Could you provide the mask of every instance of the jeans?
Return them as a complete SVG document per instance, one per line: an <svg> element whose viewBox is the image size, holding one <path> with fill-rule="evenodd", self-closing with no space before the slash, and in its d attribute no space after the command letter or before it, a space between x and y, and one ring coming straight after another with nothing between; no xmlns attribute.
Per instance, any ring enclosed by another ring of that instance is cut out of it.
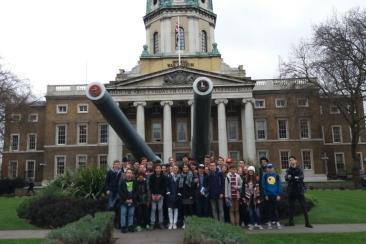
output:
<svg viewBox="0 0 366 244"><path fill-rule="evenodd" d="M199 218L200 217L208 217L209 203L209 199L203 196L200 196L196 198L196 212Z"/></svg>
<svg viewBox="0 0 366 244"><path fill-rule="evenodd" d="M121 204L121 212L120 216L121 228L126 227L126 217L128 221L127 220L128 227L132 226L133 224L134 216L134 212L135 208L133 205L129 205L125 203Z"/></svg>
<svg viewBox="0 0 366 244"><path fill-rule="evenodd" d="M118 195L117 193L110 192L110 194L108 196L108 208L109 210L113 210L116 206L115 205Z"/></svg>
<svg viewBox="0 0 366 244"><path fill-rule="evenodd" d="M210 199L210 200L212 211L213 218L219 220L219 221L224 222L224 214L223 203L223 199ZM218 214L219 211L219 216Z"/></svg>
<svg viewBox="0 0 366 244"><path fill-rule="evenodd" d="M156 221L155 214L156 216L156 210L158 210L159 218L159 224L162 224L163 222L163 203L164 197L162 196L158 202L156 202L152 201L151 206L151 212L150 219L151 225L154 225Z"/></svg>
<svg viewBox="0 0 366 244"><path fill-rule="evenodd" d="M260 208L259 206L252 203L251 203L248 208L249 214L250 224L260 224Z"/></svg>
<svg viewBox="0 0 366 244"><path fill-rule="evenodd" d="M268 221L277 222L279 221L279 216L277 208L277 202L278 202L275 196L271 196L267 201L266 199L266 206L269 212L269 217Z"/></svg>

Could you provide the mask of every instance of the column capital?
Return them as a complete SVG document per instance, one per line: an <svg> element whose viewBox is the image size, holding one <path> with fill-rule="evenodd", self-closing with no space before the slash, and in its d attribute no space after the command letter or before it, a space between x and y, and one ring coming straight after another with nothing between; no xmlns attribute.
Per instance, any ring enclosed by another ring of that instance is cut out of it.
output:
<svg viewBox="0 0 366 244"><path fill-rule="evenodd" d="M248 103L252 103L254 106L255 100L254 98L245 98L243 99L242 100L242 104L246 105L244 104Z"/></svg>
<svg viewBox="0 0 366 244"><path fill-rule="evenodd" d="M192 106L194 103L194 101L192 100L188 100L187 102L189 106Z"/></svg>
<svg viewBox="0 0 366 244"><path fill-rule="evenodd" d="M218 104L216 105L223 103L224 105L228 103L228 99L217 99L215 100L215 104Z"/></svg>
<svg viewBox="0 0 366 244"><path fill-rule="evenodd" d="M137 101L133 103L133 105L134 107L141 106L145 107L147 104L145 101Z"/></svg>
<svg viewBox="0 0 366 244"><path fill-rule="evenodd" d="M163 106L167 105L172 106L173 105L173 101L162 101L160 102L161 106Z"/></svg>

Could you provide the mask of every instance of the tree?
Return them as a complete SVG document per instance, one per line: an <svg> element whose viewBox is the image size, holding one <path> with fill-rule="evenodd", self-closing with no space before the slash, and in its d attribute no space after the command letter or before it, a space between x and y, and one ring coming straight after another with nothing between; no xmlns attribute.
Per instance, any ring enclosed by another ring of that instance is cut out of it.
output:
<svg viewBox="0 0 366 244"><path fill-rule="evenodd" d="M4 139L5 133L5 121L10 118L8 116L14 112L24 111L25 105L28 104L32 100L33 96L32 97L30 86L27 81L22 80L18 78L15 74L8 70L0 63L0 155L2 152L2 147Z"/></svg>
<svg viewBox="0 0 366 244"><path fill-rule="evenodd" d="M283 61L280 65L281 76L288 77L305 77L310 85L315 85L319 90L321 95L337 106L346 122L350 126L352 137L351 146L351 150L353 162L352 173L355 186L359 186L360 172L359 158L356 152L360 134L365 128L365 116L363 108L363 104L366 98L366 10L361 10L357 8L349 11L342 16L336 14L325 22L313 27L313 34L311 39L307 41L301 41L299 45L294 48L293 52L287 61Z"/></svg>

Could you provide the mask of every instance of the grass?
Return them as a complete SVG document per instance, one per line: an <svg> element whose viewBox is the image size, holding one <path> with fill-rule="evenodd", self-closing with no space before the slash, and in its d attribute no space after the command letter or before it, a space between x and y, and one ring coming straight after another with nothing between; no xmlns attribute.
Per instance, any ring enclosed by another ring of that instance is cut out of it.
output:
<svg viewBox="0 0 366 244"><path fill-rule="evenodd" d="M17 216L16 209L19 204L23 201L25 197L14 197L8 198L4 197L0 197L0 230L9 230L30 229L37 229L37 227L33 226L26 222L26 220L22 219Z"/></svg>
<svg viewBox="0 0 366 244"><path fill-rule="evenodd" d="M323 244L345 244L343 243L352 244L358 244L365 243L366 237L366 231L361 233L347 233L325 234L324 233L318 234L262 234L248 235L249 244L290 244L294 243L299 244L306 244L310 243Z"/></svg>
<svg viewBox="0 0 366 244"><path fill-rule="evenodd" d="M20 239L18 240L0 240L0 244L39 244L43 243L43 240L41 239Z"/></svg>
<svg viewBox="0 0 366 244"><path fill-rule="evenodd" d="M366 191L362 190L308 190L307 195L317 200L316 206L312 209L309 213L310 222L314 224L341 224L362 223L366 223ZM295 218L295 223L304 223L304 219L301 215Z"/></svg>

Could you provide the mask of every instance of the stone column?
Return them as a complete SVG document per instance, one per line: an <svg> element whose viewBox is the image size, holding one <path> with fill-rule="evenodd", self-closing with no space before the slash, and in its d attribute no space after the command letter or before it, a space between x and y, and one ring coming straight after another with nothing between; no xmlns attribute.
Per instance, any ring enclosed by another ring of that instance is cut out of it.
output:
<svg viewBox="0 0 366 244"><path fill-rule="evenodd" d="M242 137L243 154L243 159L246 159L248 154L246 144L246 140L245 117L245 106L242 106L241 109L241 121Z"/></svg>
<svg viewBox="0 0 366 244"><path fill-rule="evenodd" d="M253 106L254 100L252 99L243 99L242 102L244 104L245 108L245 140L246 138L245 143L247 155L246 154L245 158L254 162L256 159L256 153L255 136L254 115L254 111Z"/></svg>
<svg viewBox="0 0 366 244"><path fill-rule="evenodd" d="M228 149L227 136L226 117L226 111L225 106L228 102L228 100L226 99L218 99L214 101L217 105L218 119L218 131L219 151L219 156L226 158L228 157Z"/></svg>
<svg viewBox="0 0 366 244"><path fill-rule="evenodd" d="M113 162L115 160L122 160L122 151L123 147L122 145L122 141L112 127L109 124L108 133L108 166L112 168Z"/></svg>
<svg viewBox="0 0 366 244"><path fill-rule="evenodd" d="M144 107L145 107L147 103L143 101L138 101L140 102L134 102L133 106L137 107L136 120L136 127L138 134L143 138L141 139L145 140L145 114Z"/></svg>
<svg viewBox="0 0 366 244"><path fill-rule="evenodd" d="M171 106L173 105L173 101L161 101L161 106L163 106L164 115L163 116L163 144L164 142L163 149L164 157L163 162L167 164L169 157L173 156L172 153L172 129L171 110Z"/></svg>
<svg viewBox="0 0 366 244"><path fill-rule="evenodd" d="M190 107L190 112L191 118L190 116L191 124L191 140L192 142L193 134L193 119L194 107L193 100L189 100L188 103L188 104Z"/></svg>

